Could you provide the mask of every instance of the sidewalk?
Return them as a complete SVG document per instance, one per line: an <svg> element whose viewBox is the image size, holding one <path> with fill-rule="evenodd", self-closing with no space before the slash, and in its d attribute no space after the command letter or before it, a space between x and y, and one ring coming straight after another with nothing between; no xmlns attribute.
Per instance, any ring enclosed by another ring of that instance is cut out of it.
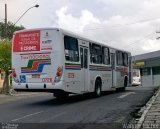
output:
<svg viewBox="0 0 160 129"><path fill-rule="evenodd" d="M139 123L139 129L160 129L160 86L158 90L155 94L154 94L150 100L146 105L147 105L147 107L141 117L141 120L140 118L138 125Z"/></svg>
<svg viewBox="0 0 160 129"><path fill-rule="evenodd" d="M31 92L21 92L19 93L15 93L10 95L0 94L0 104L2 104L10 102L19 100L24 99L28 99L29 98L41 96L50 95L49 93L35 92L37 93Z"/></svg>

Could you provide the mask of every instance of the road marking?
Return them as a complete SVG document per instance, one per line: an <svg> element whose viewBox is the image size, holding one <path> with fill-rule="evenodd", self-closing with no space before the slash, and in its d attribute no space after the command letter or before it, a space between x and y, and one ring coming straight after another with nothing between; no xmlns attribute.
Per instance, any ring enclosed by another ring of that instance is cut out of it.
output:
<svg viewBox="0 0 160 129"><path fill-rule="evenodd" d="M125 117L123 116L119 118L115 121L113 122L118 123L122 123L124 121Z"/></svg>
<svg viewBox="0 0 160 129"><path fill-rule="evenodd" d="M45 111L39 111L41 112L37 112L30 114L26 115L22 117L11 120L13 122L26 118L32 116L39 114Z"/></svg>
<svg viewBox="0 0 160 129"><path fill-rule="evenodd" d="M124 98L129 95L134 94L136 93L134 92L129 92L127 93L122 95L117 98L121 98L120 99Z"/></svg>
<svg viewBox="0 0 160 129"><path fill-rule="evenodd" d="M45 119L39 122L42 123L47 122L49 120L54 119L63 115L67 113L66 112L62 112L62 113L57 114L49 118Z"/></svg>

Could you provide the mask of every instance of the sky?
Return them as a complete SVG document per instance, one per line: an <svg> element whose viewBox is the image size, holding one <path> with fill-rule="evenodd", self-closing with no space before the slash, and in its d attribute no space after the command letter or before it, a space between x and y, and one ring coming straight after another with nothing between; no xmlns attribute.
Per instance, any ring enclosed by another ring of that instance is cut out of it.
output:
<svg viewBox="0 0 160 129"><path fill-rule="evenodd" d="M26 28L36 28L55 27L59 27L74 32L79 33L90 39L95 40L113 47L123 49L129 51L134 55L136 55L150 52L160 50L160 38L158 41L157 39L160 35L160 17L160 0L0 0L0 21L3 21L5 12L4 4L7 3L7 13L8 21L15 23L20 16L29 8L39 3L39 8L33 8L28 11L20 20L16 25L22 25Z"/></svg>

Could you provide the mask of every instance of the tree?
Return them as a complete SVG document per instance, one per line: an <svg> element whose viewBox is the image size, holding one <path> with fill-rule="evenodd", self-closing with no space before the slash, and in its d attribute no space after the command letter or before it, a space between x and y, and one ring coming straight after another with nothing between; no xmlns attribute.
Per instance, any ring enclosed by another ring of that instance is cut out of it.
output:
<svg viewBox="0 0 160 129"><path fill-rule="evenodd" d="M7 25L7 39L6 37L5 28L5 24L4 22L0 22L0 69L4 71L5 72L5 76L3 86L3 93L9 93L10 89L9 82L9 76L11 72L8 70L11 70L11 53L12 45L11 40L13 36L13 33L16 31L24 29L26 29L22 26L15 26L12 22L8 22Z"/></svg>
<svg viewBox="0 0 160 129"><path fill-rule="evenodd" d="M11 41L4 40L6 41L1 41L0 44L0 68L5 72L5 76L3 86L3 93L9 93L10 88L9 85L9 76L11 72L9 71L11 68L11 53L12 45Z"/></svg>
<svg viewBox="0 0 160 129"><path fill-rule="evenodd" d="M21 24L21 26L17 26L12 23L13 22L8 22L7 25L7 39L11 40L13 36L13 34L14 32L20 30L25 29L25 26L24 28ZM1 39L5 39L6 38L5 29L5 23L4 22L0 22L0 37Z"/></svg>

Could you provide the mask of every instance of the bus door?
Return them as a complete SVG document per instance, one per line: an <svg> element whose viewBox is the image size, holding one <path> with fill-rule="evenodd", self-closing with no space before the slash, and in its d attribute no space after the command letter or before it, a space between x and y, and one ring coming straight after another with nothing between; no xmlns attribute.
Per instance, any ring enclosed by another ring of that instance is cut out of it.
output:
<svg viewBox="0 0 160 129"><path fill-rule="evenodd" d="M80 46L80 51L81 65L81 86L84 87L83 91L84 91L88 90L88 84L89 86L88 81L88 75L89 71L88 62L88 47Z"/></svg>
<svg viewBox="0 0 160 129"><path fill-rule="evenodd" d="M112 76L112 88L115 88L116 86L116 66L115 57L115 53L111 53L111 62Z"/></svg>

